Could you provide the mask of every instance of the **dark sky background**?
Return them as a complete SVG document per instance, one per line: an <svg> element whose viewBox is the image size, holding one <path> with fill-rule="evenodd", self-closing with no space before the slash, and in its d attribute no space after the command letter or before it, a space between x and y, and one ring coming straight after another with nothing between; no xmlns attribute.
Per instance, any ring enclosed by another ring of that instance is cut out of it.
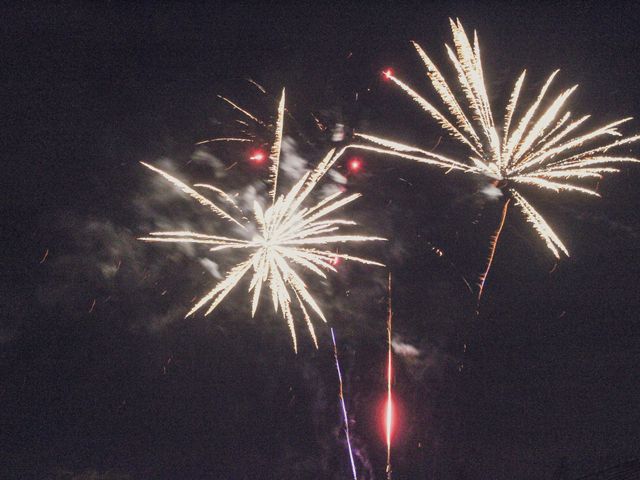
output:
<svg viewBox="0 0 640 480"><path fill-rule="evenodd" d="M409 40L416 39L447 73L443 43L451 41L447 17L460 17L467 28L479 30L489 91L499 113L516 76L527 67L529 98L554 68L562 68L555 89L581 84L569 108L578 114L593 113L595 125L624 116L640 117L640 15L633 3L461 3L297 4L293 6L109 2L64 4L17 4L2 11L2 238L0 352L0 477L11 479L350 479L328 328L318 324L321 345L317 352L299 325L300 353L293 354L285 323L273 315L267 298L255 319L250 319L241 287L212 316L183 318L193 301L216 281L205 267L206 250L146 245L134 239L152 229L190 225L212 233L223 227L139 165L141 160L164 165L182 178L214 183L226 189L261 188L266 171L248 166L245 151L202 149L195 142L233 129L232 115L215 95L229 95L268 118L276 108L275 94L286 85L290 113L285 130L295 142L295 156L316 163L332 142L310 122L312 112L327 121L432 148L442 133L411 101L379 77L388 65L418 90L434 98ZM531 191L528 195L566 243L572 255L558 264L515 209L510 212L478 315L464 280L474 283L485 262L489 238L499 218L500 204L484 195L477 180L383 157L364 156L364 171L348 176L347 189L365 194L349 211L368 233L387 236L389 243L357 251L383 260L392 272L397 351L395 386L400 414L393 455L394 479L575 479L640 457L640 340L638 280L640 272L640 171L633 165L599 183L603 199ZM384 398L386 270L343 264L329 282L313 282L313 289L338 336L353 437L361 479L384 479L385 450L380 409ZM437 151L455 155L455 143L443 138ZM257 95L245 78L262 83L271 94ZM221 175L217 162L238 166ZM623 132L640 131L636 119Z"/></svg>

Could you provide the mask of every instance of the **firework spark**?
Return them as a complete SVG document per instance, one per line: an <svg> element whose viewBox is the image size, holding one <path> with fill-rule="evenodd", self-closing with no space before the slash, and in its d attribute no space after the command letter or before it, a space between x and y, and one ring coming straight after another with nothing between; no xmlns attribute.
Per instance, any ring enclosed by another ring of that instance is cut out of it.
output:
<svg viewBox="0 0 640 480"><path fill-rule="evenodd" d="M333 328L330 329L333 344L334 356L339 383L339 396L343 417L345 434L347 443L351 467L354 480L357 480L357 473L352 448L350 438L349 424L343 391L343 386L342 375L339 362L337 345Z"/></svg>
<svg viewBox="0 0 640 480"><path fill-rule="evenodd" d="M617 165L640 161L626 156L606 154L610 150L619 148L640 140L640 134L624 138L617 128L622 124L628 122L630 118L621 119L582 133L576 133L589 116L573 117L571 112L563 112L565 104L576 89L577 85L565 90L542 107L543 100L558 71L552 73L529 108L518 107L526 72L520 74L507 104L502 127L498 127L493 116L485 83L477 34L470 41L460 21L451 21L454 49L446 44L446 51L456 73L458 89L456 94L432 61L417 43L413 44L425 66L432 85L447 111L443 114L432 104L388 70L383 74L411 98L449 134L469 149L468 162L462 162L422 149L371 135L355 134L375 145L352 145L357 148L384 153L447 169L482 175L489 178L507 197L513 200L556 258L569 254L566 247L545 220L523 196L519 189L521 185L533 186L555 192L570 191L599 196L596 190L574 183L589 179L600 179L604 173L618 172ZM521 109L522 113L519 121L515 122L515 113ZM488 270L480 277L483 285Z"/></svg>
<svg viewBox="0 0 640 480"><path fill-rule="evenodd" d="M287 194L277 196L277 175L279 166L284 114L284 90L279 105L275 141L270 154L270 159L273 163L270 173L269 207L265 210L255 200L253 212L256 234L252 239L228 236L210 235L188 231L153 232L139 240L150 242L198 243L211 246L210 251L215 252L226 250L246 250L250 253L247 259L231 268L224 279L196 303L187 314L188 317L208 304L205 315L209 315L251 270L252 274L248 290L251 300L252 316L256 312L264 285L269 288L275 312L281 312L289 327L295 352L297 345L292 306L297 304L317 348L317 341L309 309L326 322L325 316L303 280L293 267L301 267L325 279L325 271L336 271L334 264L336 257L370 265L384 266L377 262L350 255L336 253L328 248L338 243L380 241L385 239L377 237L358 235L344 235L337 232L341 227L357 225L354 221L346 219L326 218L330 214L356 200L361 194L344 195L339 191L310 206L302 206L325 174L343 153L344 149L337 153L331 149L315 169L303 175ZM225 210L180 180L153 166L143 163L144 166L159 174L177 188L190 196L224 220L234 224L246 237L249 230ZM243 213L231 196L211 185L197 184L193 186L203 188L214 192L237 212Z"/></svg>

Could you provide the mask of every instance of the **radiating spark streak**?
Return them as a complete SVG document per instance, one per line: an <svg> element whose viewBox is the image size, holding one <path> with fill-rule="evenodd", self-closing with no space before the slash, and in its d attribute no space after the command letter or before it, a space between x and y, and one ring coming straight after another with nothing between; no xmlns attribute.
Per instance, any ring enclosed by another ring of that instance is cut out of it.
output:
<svg viewBox="0 0 640 480"><path fill-rule="evenodd" d="M569 256L569 252L557 236L542 217L525 198L514 189L508 189L515 200L517 205L521 207L527 219L545 242L548 248L552 251L556 258L560 258L558 249L562 251L566 256Z"/></svg>
<svg viewBox="0 0 640 480"><path fill-rule="evenodd" d="M239 111L252 120L257 123L264 126L264 123L252 114L235 103L227 98L221 95L218 95L218 99L219 98L224 101L230 105L235 109Z"/></svg>
<svg viewBox="0 0 640 480"><path fill-rule="evenodd" d="M304 249L298 249L309 253L314 254L325 257L329 262L337 258L356 261L360 263L377 266L384 267L385 265L381 263L373 261L350 255L338 253L323 251Z"/></svg>
<svg viewBox="0 0 640 480"><path fill-rule="evenodd" d="M573 92L577 89L577 85L562 93L553 103L549 108L538 120L532 127L528 134L525 137L518 145L513 155L513 162L517 163L524 153L532 146L533 142L540 138L545 132L545 130L553 121L557 117L558 113L563 105Z"/></svg>
<svg viewBox="0 0 640 480"><path fill-rule="evenodd" d="M474 144L478 150L482 151L482 145L476 132L471 123L458 103L453 93L450 89L444 78L435 65L420 46L415 42L411 42L426 66L428 75L434 87L442 98L446 98L446 105L450 112L456 119L459 126L472 137Z"/></svg>
<svg viewBox="0 0 640 480"><path fill-rule="evenodd" d="M391 441L393 422L393 410L392 387L392 311L391 288L391 274L389 271L388 282L388 306L387 329L388 352L387 367L387 397L385 409L385 428L387 452L386 467L387 478L391 480Z"/></svg>
<svg viewBox="0 0 640 480"><path fill-rule="evenodd" d="M39 263L42 264L45 262L49 254L49 250L48 247L45 251L44 255L40 261Z"/></svg>
<svg viewBox="0 0 640 480"><path fill-rule="evenodd" d="M225 201L233 206L240 214L244 215L244 213L241 208L240 208L232 197L222 190L214 186L207 184L194 184L194 188L195 187L205 188L214 192L221 196Z"/></svg>
<svg viewBox="0 0 640 480"><path fill-rule="evenodd" d="M382 148L373 147L368 145L352 144L347 147L349 148L353 148L391 155L415 161L421 163L429 164L450 170L472 171L478 173L483 170L470 166L458 163L449 163L435 159L408 154L393 150L389 150Z"/></svg>
<svg viewBox="0 0 640 480"><path fill-rule="evenodd" d="M272 146L269 159L271 163L270 170L270 180L272 183L270 194L273 203L276 199L278 175L281 149L283 130L285 103L285 90L283 87L278 109L278 115L276 123L275 139Z"/></svg>
<svg viewBox="0 0 640 480"><path fill-rule="evenodd" d="M548 168L539 170L545 172L561 171L566 169L570 169L583 166L589 168L603 164L610 163L618 163L622 162L629 163L640 163L640 160L629 157L591 157L580 161L562 162L552 165Z"/></svg>
<svg viewBox="0 0 640 480"><path fill-rule="evenodd" d="M304 305L304 304L298 293L294 291L297 300L301 310L306 324L313 341L314 345L317 350L319 347L317 338L314 327L308 312Z"/></svg>
<svg viewBox="0 0 640 480"><path fill-rule="evenodd" d="M509 137L509 131L514 112L516 110L520 93L526 74L526 70L522 72L515 85L506 108L503 132L502 154L501 167L504 167L504 160L506 152L507 141Z"/></svg>
<svg viewBox="0 0 640 480"><path fill-rule="evenodd" d="M267 93L264 87L263 87L251 78L247 78L246 80L253 85L264 94L266 94Z"/></svg>
<svg viewBox="0 0 640 480"><path fill-rule="evenodd" d="M293 267L300 267L322 278L326 278L325 271L335 271L332 261L338 257L368 265L385 266L377 262L346 254L334 254L335 244L377 241L386 240L380 237L340 234L340 228L357 225L352 220L341 218L329 218L330 214L357 199L361 195L355 194L344 196L342 192L337 192L307 207L302 206L324 175L345 152L344 148L337 153L332 149L314 170L303 175L287 194L277 196L277 177L273 179L272 196L269 207L264 210L258 201L254 201L253 216L256 234L250 239L182 231L153 232L139 240L151 242L191 243L207 245L212 252L232 249L248 252L248 258L231 268L222 280L194 305L187 315L188 317L207 305L205 315L210 314L246 276L250 274L248 293L253 317L259 305L262 290L266 287L271 295L274 311L281 314L287 324L291 334L294 350L298 351L293 308L300 310L316 347L317 340L310 316L311 311L325 323L326 318L305 282ZM190 187L160 169L144 164L148 168L158 173L176 187L212 210L218 215L241 226L234 218ZM280 144L282 137L282 121L284 114L284 92L280 103L275 143ZM217 187L205 184L195 185L211 190L239 209L231 197ZM279 166L280 146L272 150L272 163ZM242 234L247 235L247 229L243 228Z"/></svg>
<svg viewBox="0 0 640 480"><path fill-rule="evenodd" d="M216 240L212 240L199 238L179 237L139 237L138 240L149 242L166 242L173 243L178 242L189 243L193 243L210 244L222 246L229 248L247 248L252 247L255 245L247 244L242 244L228 243ZM159 232L153 232L152 235L156 233L161 233ZM220 250L217 247L216 250Z"/></svg>
<svg viewBox="0 0 640 480"><path fill-rule="evenodd" d="M518 172L531 167L542 163L552 157L580 146L589 141L604 135L612 135L617 136L621 135L613 128L616 126L629 120L630 118L617 121L581 136L575 138L565 143L546 151L542 154L535 156L535 155L523 164L516 164L517 166L513 170L513 172Z"/></svg>
<svg viewBox="0 0 640 480"><path fill-rule="evenodd" d="M330 329L334 348L334 356L339 383L339 397L343 416L344 428L348 449L352 472L354 480L357 480L357 473L350 439L349 424L343 391L343 383L340 365L339 363L337 346L333 327Z"/></svg>
<svg viewBox="0 0 640 480"><path fill-rule="evenodd" d="M139 162L147 168L159 174L176 187L196 200L201 204L208 207L212 211L221 217L236 224L243 228L245 227L223 210L217 206L215 204L181 181L160 169L152 166L144 162Z"/></svg>
<svg viewBox="0 0 640 480"><path fill-rule="evenodd" d="M596 191L578 186L566 183L553 182L548 179L529 176L516 176L512 178L512 180L519 183L532 185L558 192L562 190L570 190L596 196L600 196Z"/></svg>
<svg viewBox="0 0 640 480"><path fill-rule="evenodd" d="M381 237L365 237L353 235L334 235L336 236L316 237L305 239L299 239L286 241L282 241L282 245L309 245L321 243L353 242L360 241L360 242L369 241L382 241L387 240Z"/></svg>
<svg viewBox="0 0 640 480"><path fill-rule="evenodd" d="M198 142L194 145L200 145L209 143L220 142L251 142L254 140L250 139L243 138L227 137L222 137L218 138L214 138Z"/></svg>
<svg viewBox="0 0 640 480"><path fill-rule="evenodd" d="M554 255L567 254L566 248L542 217L522 196L516 189L525 184L556 192L566 191L599 196L595 190L571 183L571 180L600 179L603 174L616 172L621 163L637 163L639 159L617 155L607 155L608 151L640 141L640 134L601 144L610 136L621 137L618 127L631 119L624 118L583 133L578 133L590 116L571 120L571 114L563 110L577 86L566 89L549 101L547 95L559 71L554 71L548 78L531 104L523 110L520 119L515 118L522 102L521 95L526 73L522 73L516 81L505 110L501 133L496 128L483 74L479 43L476 34L471 43L460 21L450 20L453 37L453 48L446 46L447 54L455 71L458 88L452 89L435 65L420 46L413 42L415 47L427 70L427 75L437 95L446 108L446 114L441 113L433 104L389 71L384 74L433 118L455 139L469 148L470 153L466 162L457 162L421 149L373 136L357 134L361 138L379 146L367 148L373 151L426 164L485 176L500 181L500 187L506 195L511 194L527 219ZM363 145L352 145L353 148L365 149ZM457 98L455 91L462 91L462 95Z"/></svg>
<svg viewBox="0 0 640 480"><path fill-rule="evenodd" d="M386 76L399 86L403 90L424 110L428 113L456 138L469 146L472 150L476 151L474 145L450 122L432 105L407 85L392 74Z"/></svg>
<svg viewBox="0 0 640 480"><path fill-rule="evenodd" d="M478 290L477 303L479 304L483 291L486 280L493 262L494 257L496 249L499 239L501 233L504 226L505 221L509 204L511 200L509 197L505 202L503 208L499 225L496 231L492 236L490 244L490 252L486 268L480 277L479 289Z"/></svg>
<svg viewBox="0 0 640 480"><path fill-rule="evenodd" d="M458 55L456 60L452 50L447 46L448 52L458 73L464 93L466 94L475 113L477 118L481 120L480 125L491 147L490 155L494 157L499 154L497 142L497 137L491 130L493 127L493 121L487 99L488 97L484 84L483 75L480 65L479 52L479 46L472 48L470 43L459 20L455 24L450 20L453 31L454 46Z"/></svg>
<svg viewBox="0 0 640 480"><path fill-rule="evenodd" d="M238 248L250 248L259 245L259 243L250 242L246 240L229 238L230 237L214 236L185 231L177 231L175 232L154 232L150 233L151 237L142 237L137 239L149 242L178 242L199 243L216 245L221 246L234 246Z"/></svg>
<svg viewBox="0 0 640 480"><path fill-rule="evenodd" d="M562 127L566 125L566 123L570 120L571 116L571 112L569 111L564 114L557 122L555 126L552 128L540 138L536 140L535 147L539 147L542 144L548 143L549 138L553 137L555 140L555 136ZM525 158L528 156L526 155L523 157Z"/></svg>
<svg viewBox="0 0 640 480"><path fill-rule="evenodd" d="M614 148L634 142L640 141L640 135L635 135L635 136L622 139L612 143L589 150L588 151L579 153L568 158L564 159L564 161L571 161L583 159L591 157L597 153L606 153L609 149ZM631 160L624 160L624 162L628 162ZM609 157L612 158L619 158L617 157ZM633 161L637 161L635 158Z"/></svg>
<svg viewBox="0 0 640 480"><path fill-rule="evenodd" d="M538 156L546 152L577 128L583 123L590 118L590 115L586 115L581 118L572 122L559 132L552 136L550 135L544 140L539 142L535 150L520 160L520 164L526 164L534 155Z"/></svg>
<svg viewBox="0 0 640 480"><path fill-rule="evenodd" d="M452 167L464 170L473 170L473 168L465 164L441 155L428 151L378 137L370 135L355 133L354 136L364 139L388 148L397 152L406 153L414 153L421 154L432 159L435 162L439 162L441 166L449 168ZM486 169L486 168L483 164L481 168Z"/></svg>
<svg viewBox="0 0 640 480"><path fill-rule="evenodd" d="M597 168L589 169L585 168L580 170L580 169L573 170L569 169L549 169L544 171L544 176L548 178L560 177L563 178L587 178L592 177L597 178L601 178L603 173L616 173L620 171L620 169L608 167L595 167Z"/></svg>
<svg viewBox="0 0 640 480"><path fill-rule="evenodd" d="M511 166L515 161L514 154L515 149L521 144L521 140L545 95L548 89L556 76L560 72L557 70L551 74L542 88L538 96L519 123L516 129L507 141L506 150L503 155L507 160L507 167Z"/></svg>

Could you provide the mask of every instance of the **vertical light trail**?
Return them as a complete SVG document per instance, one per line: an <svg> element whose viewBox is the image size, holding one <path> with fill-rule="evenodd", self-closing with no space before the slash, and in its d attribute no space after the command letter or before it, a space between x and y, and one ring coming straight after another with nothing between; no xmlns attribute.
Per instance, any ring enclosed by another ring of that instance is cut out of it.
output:
<svg viewBox="0 0 640 480"><path fill-rule="evenodd" d="M392 314L391 291L391 274L389 271L388 282L388 306L387 329L388 351L387 376L387 398L385 412L385 422L387 453L387 458L386 473L389 480L391 479L391 439L393 423L393 403L391 386L392 380Z"/></svg>
<svg viewBox="0 0 640 480"><path fill-rule="evenodd" d="M342 376L338 358L337 345L333 328L330 328L334 350L334 355L339 382L339 397L341 405L344 423L344 427L347 443L349 456L354 480L357 480L357 473L350 440L350 436L348 418L344 397Z"/></svg>
<svg viewBox="0 0 640 480"><path fill-rule="evenodd" d="M503 209L500 223L498 228L492 237L490 249L490 253L486 269L480 277L480 281L477 300L478 307L482 295L485 282L493 262L493 260L498 241L505 222L507 212L509 204L511 199L510 198L506 200Z"/></svg>
<svg viewBox="0 0 640 480"><path fill-rule="evenodd" d="M271 187L270 195L272 199L272 204L275 204L277 195L278 179L283 134L283 130L285 106L285 89L283 88L278 110L278 115L276 125L275 138L271 148L269 159L271 163L270 168L270 180L272 184Z"/></svg>

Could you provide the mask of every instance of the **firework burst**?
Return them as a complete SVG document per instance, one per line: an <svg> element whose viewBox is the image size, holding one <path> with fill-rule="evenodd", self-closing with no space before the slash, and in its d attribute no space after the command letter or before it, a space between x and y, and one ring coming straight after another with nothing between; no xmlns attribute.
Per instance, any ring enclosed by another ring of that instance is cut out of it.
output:
<svg viewBox="0 0 640 480"><path fill-rule="evenodd" d="M525 198L519 190L522 185L537 187L555 192L572 191L599 197L599 193L579 182L601 178L603 174L618 172L616 165L640 161L626 156L607 154L612 150L640 140L640 135L623 137L617 128L631 118L624 118L590 130L579 132L589 115L576 118L564 107L578 85L572 86L548 102L546 95L558 71L552 73L531 105L521 108L519 102L526 71L518 78L508 101L502 125L498 126L494 119L485 83L477 34L471 42L459 20L451 21L454 49L446 44L446 51L456 73L457 91L452 89L434 63L417 43L413 44L426 68L428 78L446 109L445 114L393 74L392 70L386 70L383 75L399 87L445 130L470 151L468 161L462 162L412 146L371 135L355 134L375 145L356 145L357 148L384 153L447 169L485 176L521 209L526 219L533 227L556 258L569 253L566 247L541 215ZM506 202L500 226L492 240L492 256L506 213ZM487 274L488 269L481 278L480 293ZM521 110L519 121L515 122L516 112Z"/></svg>
<svg viewBox="0 0 640 480"><path fill-rule="evenodd" d="M336 271L334 264L337 258L354 261L365 264L383 266L377 262L345 254L339 254L328 249L338 243L380 241L385 239L371 236L340 234L341 227L357 225L353 220L327 217L332 213L357 199L361 194L345 195L341 192L337 192L309 206L303 205L325 174L335 163L344 151L331 150L315 169L303 175L286 195L278 195L278 175L283 128L285 96L283 90L279 105L274 140L269 157L271 163L270 176L269 207L265 209L255 200L253 207L254 229L247 228L242 220L238 221L230 212L245 217L240 208L229 195L213 185L197 184L193 186L213 191L228 208L226 210L183 182L156 167L143 163L144 166L161 175L175 187L187 194L214 213L218 217L234 225L242 235L237 237L210 235L188 231L153 232L139 240L150 242L177 242L209 245L212 252L227 250L245 250L249 252L248 257L230 269L223 280L198 301L186 315L189 316L207 305L205 315L210 314L250 271L251 273L248 291L253 316L258 307L264 285L270 292L275 312L281 312L289 327L295 352L297 349L293 305L301 312L317 348L317 341L311 318L311 311L326 322L326 318L307 286L294 267L301 267L325 279L327 271ZM250 229L256 232L253 238L248 238Z"/></svg>

